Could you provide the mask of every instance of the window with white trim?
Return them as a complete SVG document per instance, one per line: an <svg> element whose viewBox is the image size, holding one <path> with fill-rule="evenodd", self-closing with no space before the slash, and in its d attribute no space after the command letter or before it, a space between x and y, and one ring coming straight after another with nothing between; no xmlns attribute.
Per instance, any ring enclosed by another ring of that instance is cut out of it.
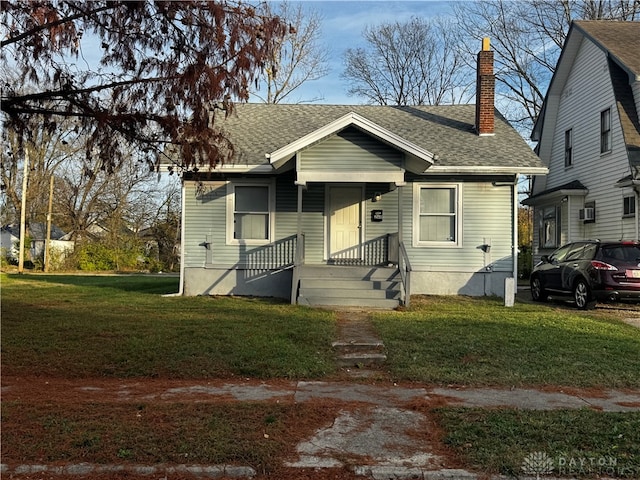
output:
<svg viewBox="0 0 640 480"><path fill-rule="evenodd" d="M270 242L272 237L274 214L274 187L272 182L258 181L254 182L230 182L228 186L227 207L227 244L265 244Z"/></svg>
<svg viewBox="0 0 640 480"><path fill-rule="evenodd" d="M414 236L414 246L449 246L456 247L461 245L460 184L425 184L415 183L414 188Z"/></svg>
<svg viewBox="0 0 640 480"><path fill-rule="evenodd" d="M608 153L611 149L611 110L610 108L601 112L600 125L600 153Z"/></svg>
<svg viewBox="0 0 640 480"><path fill-rule="evenodd" d="M628 217L634 216L636 208L635 195L631 195L627 196L623 196L623 216Z"/></svg>

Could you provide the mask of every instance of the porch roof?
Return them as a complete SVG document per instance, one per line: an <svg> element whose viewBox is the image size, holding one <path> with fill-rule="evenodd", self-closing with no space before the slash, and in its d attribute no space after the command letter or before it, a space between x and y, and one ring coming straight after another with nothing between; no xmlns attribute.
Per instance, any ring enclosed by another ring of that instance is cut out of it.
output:
<svg viewBox="0 0 640 480"><path fill-rule="evenodd" d="M557 200L565 196L586 196L588 189L580 181L574 180L574 181L543 191L524 200L520 203L530 206L535 206Z"/></svg>
<svg viewBox="0 0 640 480"><path fill-rule="evenodd" d="M255 166L274 168L280 168L297 153L346 128L353 126L405 153L408 167L417 173L461 173L510 173L539 174L546 173L547 169L524 140L496 110L495 136L478 136L475 130L475 105L419 106L317 105L282 104L240 104L228 118L217 121L216 125L226 133L235 146L235 157L222 168L243 168L255 170Z"/></svg>

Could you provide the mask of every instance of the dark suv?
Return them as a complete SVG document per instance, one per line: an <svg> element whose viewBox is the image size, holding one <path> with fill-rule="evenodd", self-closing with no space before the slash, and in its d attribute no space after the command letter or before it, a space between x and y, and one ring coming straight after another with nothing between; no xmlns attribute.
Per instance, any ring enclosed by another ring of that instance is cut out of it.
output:
<svg viewBox="0 0 640 480"><path fill-rule="evenodd" d="M568 244L557 249L550 255L541 257L541 261L533 269L530 281L532 298L536 301L545 301L549 295L572 295L578 308L584 309L593 306L596 300L608 300L612 301L633 299L640 300L640 243L628 241L616 242L582 241Z"/></svg>

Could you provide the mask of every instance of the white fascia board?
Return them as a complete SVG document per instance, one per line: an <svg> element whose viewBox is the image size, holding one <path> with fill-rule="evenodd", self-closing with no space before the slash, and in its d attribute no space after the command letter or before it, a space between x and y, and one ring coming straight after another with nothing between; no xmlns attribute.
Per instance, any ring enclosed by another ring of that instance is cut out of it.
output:
<svg viewBox="0 0 640 480"><path fill-rule="evenodd" d="M523 200L521 203L528 206L535 206L550 203L558 200L566 196L573 196L582 197L587 196L588 190L584 189L561 189L563 190L558 190L537 196L533 198L529 197L529 198Z"/></svg>
<svg viewBox="0 0 640 480"><path fill-rule="evenodd" d="M445 174L457 173L462 174L512 174L535 175L546 175L549 171L547 167L506 167L488 166L484 167L480 166L433 166L428 169L428 174L436 174L440 173Z"/></svg>
<svg viewBox="0 0 640 480"><path fill-rule="evenodd" d="M246 173L265 174L269 174L274 172L274 168L271 164L249 165L232 165L225 164L221 165L218 165L214 168L201 168L197 171L200 173Z"/></svg>
<svg viewBox="0 0 640 480"><path fill-rule="evenodd" d="M406 153L417 157L430 164L433 163L434 154L408 141L388 130L355 113L351 112L324 126L273 152L266 155L271 164L276 164L290 158L297 152L347 127L352 125L356 126L375 137L380 139Z"/></svg>

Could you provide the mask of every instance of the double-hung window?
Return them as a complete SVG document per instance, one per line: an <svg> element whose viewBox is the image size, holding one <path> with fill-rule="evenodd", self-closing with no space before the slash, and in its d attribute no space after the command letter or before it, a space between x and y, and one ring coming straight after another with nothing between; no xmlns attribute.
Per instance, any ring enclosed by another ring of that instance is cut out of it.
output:
<svg viewBox="0 0 640 480"><path fill-rule="evenodd" d="M459 184L425 184L415 183L414 188L414 242L414 246L445 246L456 247L461 245L461 216L460 201L461 189Z"/></svg>
<svg viewBox="0 0 640 480"><path fill-rule="evenodd" d="M227 209L227 244L265 244L271 241L273 229L274 189L272 182L260 182L232 182L228 184Z"/></svg>
<svg viewBox="0 0 640 480"><path fill-rule="evenodd" d="M565 131L564 155L564 163L565 167L570 167L572 164L572 128Z"/></svg>
<svg viewBox="0 0 640 480"><path fill-rule="evenodd" d="M623 216L627 217L634 216L636 208L635 203L635 198L634 194L629 196L624 196L623 199Z"/></svg>
<svg viewBox="0 0 640 480"><path fill-rule="evenodd" d="M600 119L600 153L608 153L611 149L611 110L610 108L601 112Z"/></svg>

